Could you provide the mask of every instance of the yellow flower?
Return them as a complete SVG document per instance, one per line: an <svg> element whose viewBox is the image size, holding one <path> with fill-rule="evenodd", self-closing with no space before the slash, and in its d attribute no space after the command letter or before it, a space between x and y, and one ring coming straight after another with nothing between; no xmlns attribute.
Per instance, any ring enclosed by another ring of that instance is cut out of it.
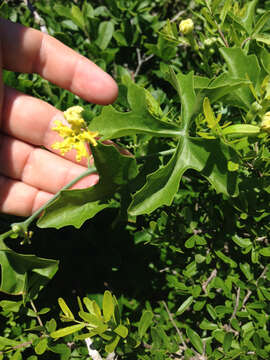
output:
<svg viewBox="0 0 270 360"><path fill-rule="evenodd" d="M76 161L80 161L84 157L89 157L86 146L88 142L95 146L97 145L95 138L99 133L86 130L87 126L81 114L83 110L83 108L79 106L73 106L65 111L64 114L65 119L67 120L70 126L65 125L59 120L55 121L55 127L52 127L52 130L56 131L63 139L63 141L54 143L52 146L53 149L60 150L61 155L63 155L72 149L76 149Z"/></svg>
<svg viewBox="0 0 270 360"><path fill-rule="evenodd" d="M81 128L85 126L85 123L83 118L81 115L84 109L82 107L78 106L74 106L69 108L64 112L64 116L65 118L71 126L74 131L78 131L78 133L81 129Z"/></svg>
<svg viewBox="0 0 270 360"><path fill-rule="evenodd" d="M262 130L267 132L270 133L270 111L266 112L262 118L261 127Z"/></svg>
<svg viewBox="0 0 270 360"><path fill-rule="evenodd" d="M192 19L188 18L189 19L183 20L181 21L179 25L179 29L184 35L188 35L189 34L193 31L194 27L194 23L193 23Z"/></svg>

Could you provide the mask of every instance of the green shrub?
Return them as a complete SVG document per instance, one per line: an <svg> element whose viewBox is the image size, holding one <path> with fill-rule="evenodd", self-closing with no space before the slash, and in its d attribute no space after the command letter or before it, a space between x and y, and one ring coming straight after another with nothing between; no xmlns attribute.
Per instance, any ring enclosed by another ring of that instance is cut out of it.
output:
<svg viewBox="0 0 270 360"><path fill-rule="evenodd" d="M3 233L0 238L1 291L6 294L1 301L0 358L17 359L57 358L68 359L94 357L129 359L268 359L270 352L269 319L270 303L269 232L270 154L269 150L270 64L269 42L270 22L270 2L219 0L205 1L133 0L76 1L70 2L43 0L34 4L41 19L38 23L29 9L22 3L4 1L0 8L2 16L36 28L45 26L49 33L92 60L115 77L119 86L119 96L115 104L104 107L88 104L67 91L58 88L36 75L15 74L4 70L3 80L11 86L47 101L62 110L76 104L85 107L83 115L90 130L99 132L101 139L92 151L101 182L91 188L80 190L62 190L53 203L47 204L35 227L31 245L29 227L35 216L24 221L2 216ZM134 156L122 155L113 145L103 145L102 140L112 139L121 147L127 148ZM191 18L195 26L187 31L179 22ZM70 324L58 322L57 298L62 312L59 319Z"/></svg>

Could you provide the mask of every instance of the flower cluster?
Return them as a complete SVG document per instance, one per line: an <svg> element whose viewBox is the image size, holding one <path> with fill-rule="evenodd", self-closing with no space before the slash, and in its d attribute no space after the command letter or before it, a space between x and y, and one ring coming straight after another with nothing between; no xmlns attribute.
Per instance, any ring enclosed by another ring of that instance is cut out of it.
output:
<svg viewBox="0 0 270 360"><path fill-rule="evenodd" d="M94 132L87 130L86 124L81 114L82 114L83 108L79 106L74 106L64 111L64 116L70 126L65 125L59 120L55 121L56 126L51 129L55 131L63 138L63 141L54 143L51 148L55 149L60 150L62 156L63 155L72 149L76 149L76 161L80 162L83 157L87 157L89 156L86 145L87 143L91 143L94 146L98 145L95 139L99 132Z"/></svg>

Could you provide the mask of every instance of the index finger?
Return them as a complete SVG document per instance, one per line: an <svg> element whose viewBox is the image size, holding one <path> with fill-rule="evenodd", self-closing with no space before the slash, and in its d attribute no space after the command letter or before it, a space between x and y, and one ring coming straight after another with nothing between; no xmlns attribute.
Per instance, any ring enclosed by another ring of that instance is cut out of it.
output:
<svg viewBox="0 0 270 360"><path fill-rule="evenodd" d="M117 96L118 90L116 83L110 76L89 60L68 47L56 39L35 29L25 27L17 23L14 23L4 19L0 19L0 34L2 42L2 53L3 67L8 70L27 73L37 73L46 79L57 85L74 93L88 101L104 105L113 102Z"/></svg>

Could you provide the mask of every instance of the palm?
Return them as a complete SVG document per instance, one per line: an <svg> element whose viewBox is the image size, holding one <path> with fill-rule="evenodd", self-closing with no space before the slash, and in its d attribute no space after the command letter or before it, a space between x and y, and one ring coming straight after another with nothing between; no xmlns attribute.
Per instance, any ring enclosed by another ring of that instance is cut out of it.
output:
<svg viewBox="0 0 270 360"><path fill-rule="evenodd" d="M0 211L17 215L28 216L45 203L62 187L85 170L86 160L82 160L79 164L75 162L75 154L71 151L63 158L58 155L56 150L52 150L51 145L60 138L51 128L55 120L63 118L61 112L43 101L21 93L13 89L3 86L0 92L1 105L0 168ZM0 32L2 40L2 64L5 69L21 72L34 72L89 101L101 104L105 104L113 102L117 95L117 86L110 76L105 73L94 64L53 38L33 29L25 28L18 24L14 24L5 20L0 20ZM93 174L76 184L76 188L90 186L97 182L98 176ZM42 149L41 146L49 150Z"/></svg>

